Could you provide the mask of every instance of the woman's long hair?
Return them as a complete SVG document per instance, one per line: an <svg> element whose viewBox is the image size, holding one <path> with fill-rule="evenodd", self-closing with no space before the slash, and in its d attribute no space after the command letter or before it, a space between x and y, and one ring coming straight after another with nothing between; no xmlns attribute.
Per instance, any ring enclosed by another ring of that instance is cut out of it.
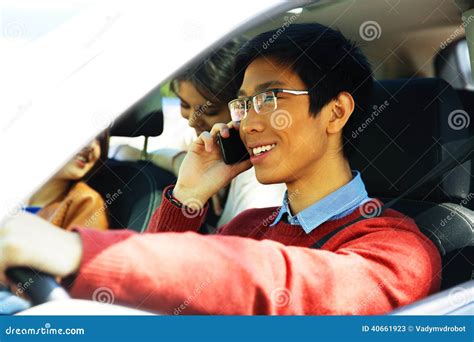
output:
<svg viewBox="0 0 474 342"><path fill-rule="evenodd" d="M93 177L95 173L99 172L100 169L104 167L104 163L108 160L109 142L110 138L110 130L107 128L96 137L99 143L100 151L100 155L94 166L89 171L80 181L86 182Z"/></svg>
<svg viewBox="0 0 474 342"><path fill-rule="evenodd" d="M191 65L178 75L171 81L170 88L172 92L176 94L178 90L178 85L180 81L189 81L195 86L197 90L204 98L217 105L225 105L230 101L236 97L239 85L234 80L234 59L244 40L236 38L229 41L220 48L212 52L203 60L197 63Z"/></svg>

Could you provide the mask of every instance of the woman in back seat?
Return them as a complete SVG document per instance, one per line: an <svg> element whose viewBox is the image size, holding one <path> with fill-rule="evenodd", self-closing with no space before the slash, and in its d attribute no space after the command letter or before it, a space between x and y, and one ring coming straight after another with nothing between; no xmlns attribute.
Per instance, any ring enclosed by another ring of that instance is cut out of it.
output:
<svg viewBox="0 0 474 342"><path fill-rule="evenodd" d="M106 206L102 197L82 180L86 179L88 174L93 174L98 166L98 161L107 155L107 133L103 137L95 139L86 146L77 154L37 191L30 198L24 210L37 215L59 227L69 230L78 225L99 230L108 230L108 219ZM29 307L29 303L18 296L19 292L9 288L0 282L0 315L9 315L23 310Z"/></svg>
<svg viewBox="0 0 474 342"><path fill-rule="evenodd" d="M202 132L210 131L213 125L220 122L230 122L231 118L227 103L236 97L238 86L234 81L233 65L235 56L241 45L240 39L233 39L225 44L222 48L213 52L202 62L192 65L172 80L171 89L180 100L181 114L195 131L198 137ZM286 188L283 184L264 185L258 182L253 168L242 173L232 180L231 184L221 189L210 200L211 212L205 221L213 226L220 227L245 210L252 208L259 208L279 205ZM155 164L177 176L180 166L186 155L186 151L192 142L182 142L183 150L161 149L151 153L149 157ZM140 158L141 151L127 145L121 145L115 151L114 158L121 160L136 160Z"/></svg>
<svg viewBox="0 0 474 342"><path fill-rule="evenodd" d="M68 230L77 225L102 230L108 229L108 220L106 208L104 200L95 190L90 187L83 181L89 174L93 173L101 165L96 165L102 156L107 156L107 141L106 136L98 139L95 139L86 146L37 191L31 197L25 210L35 214L47 220L57 226Z"/></svg>

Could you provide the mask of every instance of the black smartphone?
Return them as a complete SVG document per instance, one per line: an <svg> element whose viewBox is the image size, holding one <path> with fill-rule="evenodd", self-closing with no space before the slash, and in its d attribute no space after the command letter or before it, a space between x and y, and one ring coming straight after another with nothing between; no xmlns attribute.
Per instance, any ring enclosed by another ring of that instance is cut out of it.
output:
<svg viewBox="0 0 474 342"><path fill-rule="evenodd" d="M228 138L224 138L219 134L217 135L220 148L223 159L226 164L234 164L246 160L250 158L246 147L240 138L239 132L235 128L230 128L229 131L230 135Z"/></svg>

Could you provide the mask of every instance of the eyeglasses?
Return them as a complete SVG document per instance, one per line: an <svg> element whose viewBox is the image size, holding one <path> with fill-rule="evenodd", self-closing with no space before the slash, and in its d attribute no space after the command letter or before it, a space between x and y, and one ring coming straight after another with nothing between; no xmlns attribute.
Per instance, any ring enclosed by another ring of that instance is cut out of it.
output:
<svg viewBox="0 0 474 342"><path fill-rule="evenodd" d="M228 105L230 112L232 120L237 122L242 120L246 118L249 109L253 108L257 114L263 114L275 111L277 108L277 98L278 93L286 93L294 95L308 95L310 91L306 90L273 89L269 89L264 92L249 97L241 98L236 99L229 102Z"/></svg>

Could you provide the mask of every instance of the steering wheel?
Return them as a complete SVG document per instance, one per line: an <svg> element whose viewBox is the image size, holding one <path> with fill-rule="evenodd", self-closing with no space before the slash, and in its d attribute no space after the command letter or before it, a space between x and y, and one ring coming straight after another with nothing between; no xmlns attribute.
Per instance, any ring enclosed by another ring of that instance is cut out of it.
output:
<svg viewBox="0 0 474 342"><path fill-rule="evenodd" d="M69 299L70 297L64 288L59 285L53 276L41 272L37 272L25 267L15 267L7 270L6 275L13 283L18 284L21 289L31 301L33 305L37 305L56 300L63 299Z"/></svg>

